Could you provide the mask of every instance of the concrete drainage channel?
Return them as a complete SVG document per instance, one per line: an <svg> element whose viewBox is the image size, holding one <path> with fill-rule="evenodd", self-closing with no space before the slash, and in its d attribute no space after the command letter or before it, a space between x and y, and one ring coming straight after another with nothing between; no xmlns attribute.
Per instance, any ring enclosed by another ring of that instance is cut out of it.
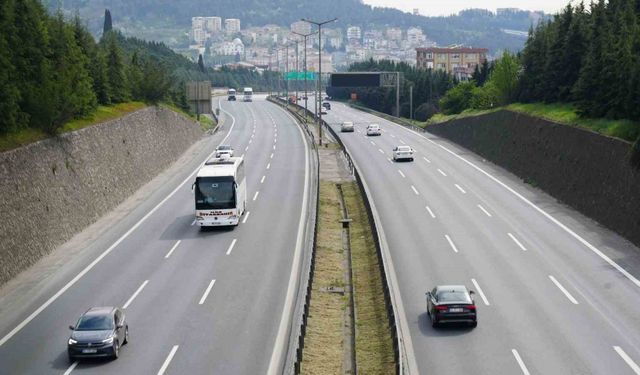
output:
<svg viewBox="0 0 640 375"><path fill-rule="evenodd" d="M412 352L408 356L406 347L410 345L410 339L398 317L398 307L404 316L393 267L384 235L380 227L379 220L365 182L361 179L357 167L337 135L323 122L332 141L327 147L318 149L321 167L318 214L316 225L316 237L304 302L304 310L298 337L291 338L297 345L292 363L288 363L284 373L343 374L417 374ZM284 101L271 97L270 101L287 108L301 124L305 124L304 109L298 106L288 105ZM311 126L303 125L309 134L315 133ZM332 175L331 169L336 167L344 171ZM313 114L307 112L308 118L313 119Z"/></svg>

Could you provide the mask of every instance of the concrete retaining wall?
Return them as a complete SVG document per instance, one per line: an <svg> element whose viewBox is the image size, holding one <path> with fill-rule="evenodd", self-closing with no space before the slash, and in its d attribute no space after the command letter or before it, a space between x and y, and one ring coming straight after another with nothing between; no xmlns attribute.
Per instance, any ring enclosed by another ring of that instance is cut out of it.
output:
<svg viewBox="0 0 640 375"><path fill-rule="evenodd" d="M192 144L203 136L199 125L172 111L159 107L148 107L115 120L50 139L44 140L18 149L0 153L0 285L31 265L116 206L177 159Z"/></svg>
<svg viewBox="0 0 640 375"><path fill-rule="evenodd" d="M551 195L625 237L640 246L640 171L632 167L629 162L631 147L629 143L581 129L555 123L527 115L509 111L499 111L490 114L460 119L427 127L427 131L451 140L516 174L527 182L542 189Z"/></svg>

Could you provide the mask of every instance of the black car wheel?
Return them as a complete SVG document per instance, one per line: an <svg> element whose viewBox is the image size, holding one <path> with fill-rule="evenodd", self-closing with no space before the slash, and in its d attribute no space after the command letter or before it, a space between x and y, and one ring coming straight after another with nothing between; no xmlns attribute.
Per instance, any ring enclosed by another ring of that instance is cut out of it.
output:
<svg viewBox="0 0 640 375"><path fill-rule="evenodd" d="M470 326L473 328L477 327L477 321L473 321L475 322L470 323Z"/></svg>
<svg viewBox="0 0 640 375"><path fill-rule="evenodd" d="M432 327L438 327L439 324L436 317L433 315L431 315L431 319Z"/></svg>
<svg viewBox="0 0 640 375"><path fill-rule="evenodd" d="M128 326L126 326L125 331L125 335L124 339L123 344L124 345L128 344L129 340L129 333Z"/></svg>
<svg viewBox="0 0 640 375"><path fill-rule="evenodd" d="M117 340L115 340L113 346L113 360L118 359L119 355L119 344Z"/></svg>
<svg viewBox="0 0 640 375"><path fill-rule="evenodd" d="M74 357L70 354L68 354L68 360L70 364L74 363L75 361L75 357Z"/></svg>

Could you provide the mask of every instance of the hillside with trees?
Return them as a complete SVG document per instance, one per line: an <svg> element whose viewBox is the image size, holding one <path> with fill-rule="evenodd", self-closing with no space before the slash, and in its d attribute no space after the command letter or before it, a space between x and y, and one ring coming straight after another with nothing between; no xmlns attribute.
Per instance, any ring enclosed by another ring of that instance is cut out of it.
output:
<svg viewBox="0 0 640 375"><path fill-rule="evenodd" d="M177 42L189 27L192 16L219 16L225 18L240 18L243 28L270 24L274 24L286 27L303 17L322 19L340 18L332 27L359 26L365 28L376 27L400 27L404 29L415 26L422 28L430 38L441 45L458 44L487 47L494 53L503 49L518 50L523 47L524 38L504 33L500 29L509 29L525 31L543 15L526 11L507 12L498 14L482 9L469 9L454 15L438 17L426 17L403 12L397 9L374 7L365 4L359 0L328 0L318 1L304 0L300 1L286 0L259 1L255 0L137 0L69 0L62 3L67 11L74 12L77 8L83 18L88 19L91 30L98 34L102 26L100 17L105 8L110 9L118 15L117 20L127 35L142 33L147 37L156 40ZM56 2L51 2L54 7Z"/></svg>

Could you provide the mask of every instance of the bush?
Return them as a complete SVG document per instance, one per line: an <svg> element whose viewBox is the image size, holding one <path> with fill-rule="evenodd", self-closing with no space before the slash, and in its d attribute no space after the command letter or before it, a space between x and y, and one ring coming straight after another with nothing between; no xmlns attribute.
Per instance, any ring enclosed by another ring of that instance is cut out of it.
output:
<svg viewBox="0 0 640 375"><path fill-rule="evenodd" d="M434 104L429 102L430 103L424 103L417 107L414 113L414 117L416 120L424 122L431 118L431 117L437 113L438 113L438 109Z"/></svg>
<svg viewBox="0 0 640 375"><path fill-rule="evenodd" d="M473 89L473 93L471 101L471 108L483 110L486 109L490 109L498 105L499 101L499 94L494 84L489 82L484 86L480 87L476 87Z"/></svg>
<svg viewBox="0 0 640 375"><path fill-rule="evenodd" d="M440 101L440 107L443 113L447 115L458 114L466 109L470 108L471 102L473 95L473 91L475 87L475 81L468 81L460 83L448 91Z"/></svg>
<svg viewBox="0 0 640 375"><path fill-rule="evenodd" d="M632 166L639 170L640 170L640 137L639 135L637 139L635 142L632 147L631 152L630 162Z"/></svg>

